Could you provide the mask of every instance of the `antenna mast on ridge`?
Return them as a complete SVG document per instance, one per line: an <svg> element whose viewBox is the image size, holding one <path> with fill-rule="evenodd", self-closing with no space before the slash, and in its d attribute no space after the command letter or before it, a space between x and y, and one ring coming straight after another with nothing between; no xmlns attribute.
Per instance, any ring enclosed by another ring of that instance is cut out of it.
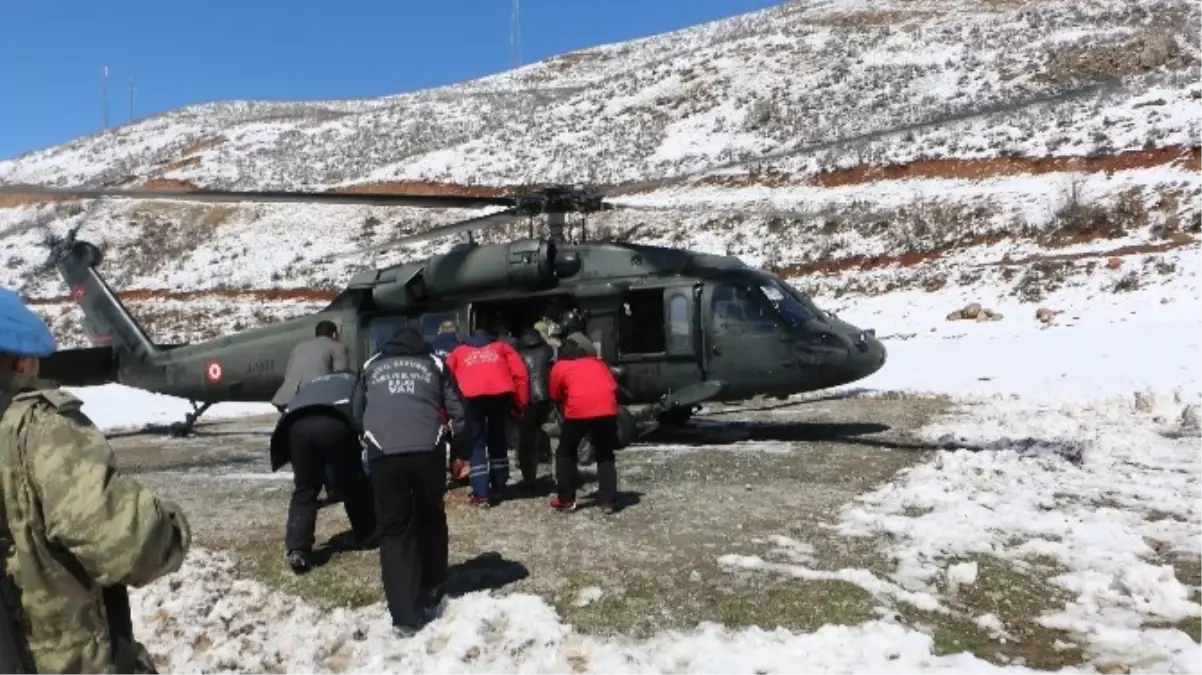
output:
<svg viewBox="0 0 1202 675"><path fill-rule="evenodd" d="M108 66L104 64L103 68L101 97L102 113L102 129L107 130L108 126L108 81L109 73Z"/></svg>
<svg viewBox="0 0 1202 675"><path fill-rule="evenodd" d="M510 68L516 68L521 65L521 47L520 24L520 11L519 0L512 0L510 23Z"/></svg>

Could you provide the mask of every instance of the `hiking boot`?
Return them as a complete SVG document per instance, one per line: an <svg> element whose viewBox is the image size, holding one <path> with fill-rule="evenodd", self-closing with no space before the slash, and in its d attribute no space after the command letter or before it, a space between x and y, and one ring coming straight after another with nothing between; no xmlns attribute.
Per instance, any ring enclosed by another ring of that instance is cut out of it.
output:
<svg viewBox="0 0 1202 675"><path fill-rule="evenodd" d="M445 588L442 586L437 586L432 588L426 589L421 592L421 601L424 606L433 608L437 608L442 602L445 596Z"/></svg>
<svg viewBox="0 0 1202 675"><path fill-rule="evenodd" d="M619 509L615 502L599 502L598 507L603 514L610 515L616 513Z"/></svg>
<svg viewBox="0 0 1202 675"><path fill-rule="evenodd" d="M421 616L424 623L429 623L435 621L439 616L443 608L445 601L445 594L442 588L439 588L423 591L421 597Z"/></svg>
<svg viewBox="0 0 1202 675"><path fill-rule="evenodd" d="M570 512L576 510L576 504L575 500L561 501L558 496L552 498L550 504L553 509L562 512Z"/></svg>
<svg viewBox="0 0 1202 675"><path fill-rule="evenodd" d="M400 639L410 638L417 634L419 629L415 627L397 624L392 624L392 630L393 636Z"/></svg>
<svg viewBox="0 0 1202 675"><path fill-rule="evenodd" d="M286 559L288 564L295 573L299 573L309 570L311 563L308 553L301 550L292 550L287 553Z"/></svg>
<svg viewBox="0 0 1202 675"><path fill-rule="evenodd" d="M481 508L489 508L495 505L496 501L490 497L481 496L474 494L470 494L469 501L471 505Z"/></svg>

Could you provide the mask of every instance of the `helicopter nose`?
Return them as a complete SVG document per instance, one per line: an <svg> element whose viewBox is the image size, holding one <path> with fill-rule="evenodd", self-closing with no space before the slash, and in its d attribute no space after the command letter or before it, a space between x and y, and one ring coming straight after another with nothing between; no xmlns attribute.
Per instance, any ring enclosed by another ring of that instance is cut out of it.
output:
<svg viewBox="0 0 1202 675"><path fill-rule="evenodd" d="M887 349L876 337L874 328L858 331L854 342L856 355L854 360L861 366L862 373L861 377L871 375L882 368L887 359Z"/></svg>

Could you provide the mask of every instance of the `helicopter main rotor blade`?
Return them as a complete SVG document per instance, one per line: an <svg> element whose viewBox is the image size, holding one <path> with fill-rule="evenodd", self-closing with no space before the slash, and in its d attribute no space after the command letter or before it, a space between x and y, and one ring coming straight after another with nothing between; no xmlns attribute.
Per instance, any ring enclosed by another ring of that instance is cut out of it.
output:
<svg viewBox="0 0 1202 675"><path fill-rule="evenodd" d="M806 211L772 208L769 204L757 209L754 205L734 207L723 207L701 201L696 203L666 204L662 205L644 204L612 204L615 210L652 213L693 212L712 217L733 216L752 216L770 219L777 218L792 220L806 220L829 219L855 224L865 224L889 219L897 215L880 211L870 211L836 210L837 207L810 210Z"/></svg>
<svg viewBox="0 0 1202 675"><path fill-rule="evenodd" d="M233 202L302 203L318 203L344 205L401 206L424 208L476 208L488 206L514 206L514 198L499 196L494 197L484 196L357 192L267 191L230 191L210 189L102 188L59 188L19 184L0 186L0 195L51 196L85 198L118 198L152 200L172 200L225 203Z"/></svg>
<svg viewBox="0 0 1202 675"><path fill-rule="evenodd" d="M434 238L466 232L471 232L493 226L517 221L525 217L511 208L475 218L459 221L420 232L395 238L382 243L348 252L328 256L327 260L336 260L363 255L393 248L401 245Z"/></svg>

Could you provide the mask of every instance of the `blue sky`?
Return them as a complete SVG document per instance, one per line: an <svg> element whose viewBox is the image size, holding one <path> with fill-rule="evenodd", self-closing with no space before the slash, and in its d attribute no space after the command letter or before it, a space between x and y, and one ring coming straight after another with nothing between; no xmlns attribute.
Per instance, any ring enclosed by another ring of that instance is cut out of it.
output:
<svg viewBox="0 0 1202 675"><path fill-rule="evenodd" d="M140 117L193 103L225 99L307 99L376 96L460 81L506 69L509 63L510 0L291 0L0 0L0 159L98 131L103 121L101 86L103 65L109 65L109 124L128 120L128 80L133 77L137 92L135 113ZM582 47L641 37L779 4L779 0L521 0L521 44L524 63Z"/></svg>

